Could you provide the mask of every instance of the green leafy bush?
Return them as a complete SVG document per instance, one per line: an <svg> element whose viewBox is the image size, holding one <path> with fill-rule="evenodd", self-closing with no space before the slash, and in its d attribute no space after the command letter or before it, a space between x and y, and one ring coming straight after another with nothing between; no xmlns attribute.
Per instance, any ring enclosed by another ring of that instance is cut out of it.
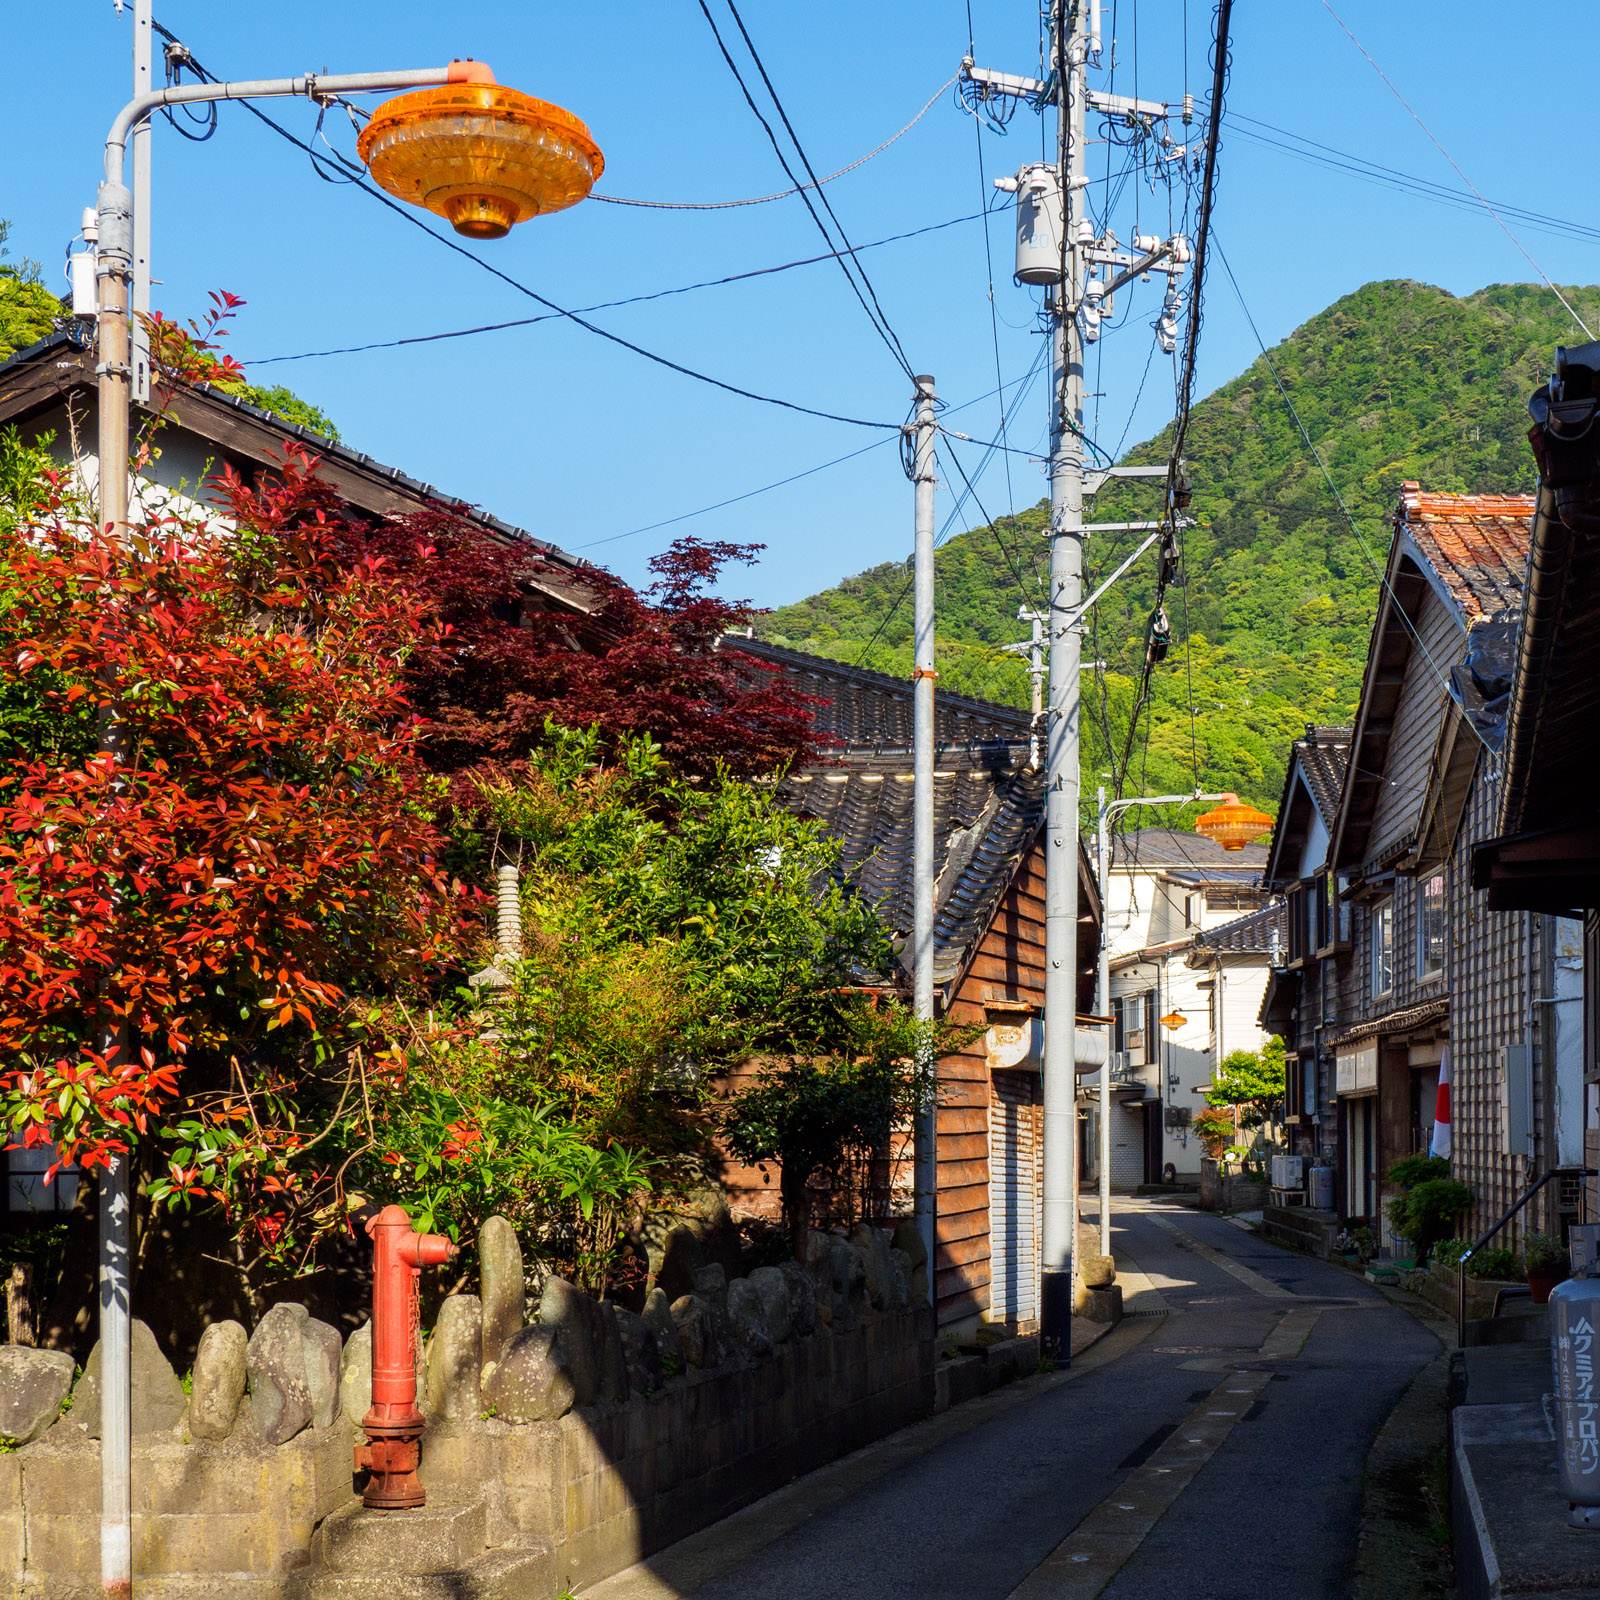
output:
<svg viewBox="0 0 1600 1600"><path fill-rule="evenodd" d="M1510 1248L1496 1247L1478 1251L1467 1260L1466 1272L1468 1277L1476 1280L1521 1281L1524 1277L1522 1262Z"/></svg>
<svg viewBox="0 0 1600 1600"><path fill-rule="evenodd" d="M1459 1218L1470 1211L1474 1203L1474 1193L1468 1185L1452 1179L1435 1177L1424 1179L1389 1201L1389 1218L1395 1233L1408 1240L1414 1248L1418 1260L1425 1258L1435 1243L1452 1235Z"/></svg>
<svg viewBox="0 0 1600 1600"><path fill-rule="evenodd" d="M1386 1175L1387 1181L1405 1190L1411 1190L1424 1181L1450 1178L1450 1163L1446 1158L1422 1154L1413 1154L1399 1159L1390 1166Z"/></svg>
<svg viewBox="0 0 1600 1600"><path fill-rule="evenodd" d="M1571 1272L1571 1260L1567 1247L1559 1238L1537 1233L1528 1237L1524 1246L1524 1261L1528 1274L1541 1277L1565 1278Z"/></svg>
<svg viewBox="0 0 1600 1600"><path fill-rule="evenodd" d="M1435 1245L1431 1254L1431 1259L1435 1264L1452 1269L1457 1268L1462 1257L1470 1247L1470 1241L1457 1237L1444 1240Z"/></svg>

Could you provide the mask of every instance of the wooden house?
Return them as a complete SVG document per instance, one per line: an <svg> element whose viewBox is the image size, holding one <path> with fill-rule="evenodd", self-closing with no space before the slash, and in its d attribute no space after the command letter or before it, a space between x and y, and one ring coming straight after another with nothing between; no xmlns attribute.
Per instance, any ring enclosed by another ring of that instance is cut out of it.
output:
<svg viewBox="0 0 1600 1600"><path fill-rule="evenodd" d="M1600 720L1600 550L1593 535L1600 530L1600 437L1590 425L1600 405L1600 345L1557 350L1556 372L1530 403L1533 445L1541 480L1531 527L1528 572L1505 707L1502 771L1491 835L1473 847L1472 881L1493 911L1518 911L1571 928L1581 920L1581 946L1574 952L1569 935L1554 955L1553 985L1543 990L1545 1014L1567 1048L1550 1088L1555 1138L1545 1161L1566 1170L1588 1169L1586 1221L1600 1215L1595 1169L1600 1168L1600 807L1600 746L1593 735ZM1560 1181L1570 1216L1575 1176Z"/></svg>
<svg viewBox="0 0 1600 1600"><path fill-rule="evenodd" d="M1352 907L1350 957L1340 967L1325 1045L1333 1051L1341 1215L1371 1222L1393 1244L1383 1203L1390 1190L1384 1176L1394 1159L1428 1147L1442 1060L1448 1051L1452 1084L1453 1172L1475 1190L1476 1208L1466 1225L1483 1226L1507 1209L1555 1152L1557 1084L1571 1072L1572 1038L1561 1036L1553 987L1562 949L1573 942L1552 918L1495 909L1471 883L1471 848L1495 831L1508 653L1521 603L1534 501L1529 496L1431 494L1409 483L1402 489L1329 858L1329 872ZM1520 1224L1555 1230L1574 1196L1550 1193Z"/></svg>
<svg viewBox="0 0 1600 1600"><path fill-rule="evenodd" d="M1327 1042L1335 1001L1347 984L1351 949L1351 907L1342 894L1347 884L1330 871L1329 852L1348 767L1351 729L1308 725L1303 739L1294 740L1263 881L1266 888L1284 897L1283 937L1262 1002L1261 1026L1285 1038L1285 1118L1288 1152L1322 1165L1338 1161L1335 1057Z"/></svg>
<svg viewBox="0 0 1600 1600"><path fill-rule="evenodd" d="M985 1029L972 1045L939 1063L935 1292L941 1336L957 1337L985 1323L1028 1329L1037 1319L1042 1181L1041 1020L1044 990L1044 777L1032 764L1029 712L939 691L935 701L935 1000L941 1014ZM786 804L823 824L842 843L842 870L905 941L912 926L911 682L753 640L729 640L825 703L815 709L818 733L836 742L832 758L787 775L779 789ZM1078 1008L1090 1010L1098 956L1099 899L1087 853L1079 846ZM778 1212L776 1173L728 1163L721 1176L734 1206L774 1217Z"/></svg>

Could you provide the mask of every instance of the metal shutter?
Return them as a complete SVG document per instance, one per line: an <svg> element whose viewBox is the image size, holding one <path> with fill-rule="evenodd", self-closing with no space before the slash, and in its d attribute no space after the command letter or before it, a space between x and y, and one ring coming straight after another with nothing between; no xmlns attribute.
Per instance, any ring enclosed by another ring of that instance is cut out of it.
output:
<svg viewBox="0 0 1600 1600"><path fill-rule="evenodd" d="M1039 1150L1039 1112L1033 1103L1032 1082L1021 1075L995 1073L989 1116L990 1242L991 1259L990 1316L992 1320L1021 1323L1035 1320L1037 1313L1038 1249L1041 1204ZM1020 1084L1006 1081L1012 1077L1023 1078Z"/></svg>

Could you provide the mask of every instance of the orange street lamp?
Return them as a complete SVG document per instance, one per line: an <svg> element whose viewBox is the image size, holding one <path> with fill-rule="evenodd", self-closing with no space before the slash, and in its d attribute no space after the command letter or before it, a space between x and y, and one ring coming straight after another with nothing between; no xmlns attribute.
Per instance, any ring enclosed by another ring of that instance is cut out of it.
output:
<svg viewBox="0 0 1600 1600"><path fill-rule="evenodd" d="M534 216L566 209L587 197L604 169L603 156L583 123L562 108L497 84L486 65L467 63L471 76L465 81L401 96L381 105L358 137L357 152L378 184L393 196L441 215L463 236L485 239L503 237L513 225Z"/></svg>
<svg viewBox="0 0 1600 1600"><path fill-rule="evenodd" d="M1188 1019L1183 1013L1173 1012L1162 1016L1159 1020L1162 1025L1170 1031L1175 1031L1186 1023Z"/></svg>
<svg viewBox="0 0 1600 1600"><path fill-rule="evenodd" d="M351 93L411 91L381 107L358 140L358 149L385 190L446 217L459 233L478 238L502 237L516 221L572 205L586 196L603 168L601 155L584 125L567 112L496 84L492 72L480 62L458 61L439 67L370 73L178 85L136 95L117 115L108 134L98 198L96 270L98 515L102 529L120 539L127 524L130 414L134 375L130 358L129 287L135 264L135 196L123 180L128 141L159 109L179 104L301 96L320 102ZM101 1592L126 1600L132 1581L131 1466L130 1157L122 1154L104 1168L98 1195L102 1442L101 1459ZM128 762L127 734L114 705L100 721L98 754L115 768ZM106 1060L127 1060L129 1042L121 1022L108 1012L96 1022L97 1047Z"/></svg>
<svg viewBox="0 0 1600 1600"><path fill-rule="evenodd" d="M1273 818L1240 801L1236 794L1229 794L1221 805L1197 818L1194 825L1198 832L1220 844L1225 851L1239 850L1273 828Z"/></svg>

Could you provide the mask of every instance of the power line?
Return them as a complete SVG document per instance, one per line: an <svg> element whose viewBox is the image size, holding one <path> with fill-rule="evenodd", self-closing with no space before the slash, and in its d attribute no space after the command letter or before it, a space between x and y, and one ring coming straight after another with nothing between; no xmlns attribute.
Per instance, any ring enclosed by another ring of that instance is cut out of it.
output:
<svg viewBox="0 0 1600 1600"><path fill-rule="evenodd" d="M1483 208L1471 191L1455 189L1334 147L1262 120L1226 109L1223 119L1235 136L1288 156L1416 197L1477 213ZM1584 241L1600 240L1600 228L1495 200L1496 210L1531 227Z"/></svg>
<svg viewBox="0 0 1600 1600"><path fill-rule="evenodd" d="M819 181L741 16L734 0L726 0L727 5L805 170L817 186L818 197L838 232L840 240L849 248L848 237ZM915 378L900 341L888 321L869 278L858 262L854 262L857 272L888 335L908 377Z"/></svg>
<svg viewBox="0 0 1600 1600"><path fill-rule="evenodd" d="M698 517L771 491L848 461L890 442L886 437L865 447L755 489L716 503L654 523L572 547L579 550L618 541ZM947 415L967 409L988 399L997 391L991 391L949 408ZM1030 383L1038 369L1037 361L1028 373L1004 387Z"/></svg>
<svg viewBox="0 0 1600 1600"><path fill-rule="evenodd" d="M941 85L912 119L890 138L859 159L819 180L815 185L801 185L766 195L729 201L709 202L669 202L628 198L592 193L589 198L603 203L644 208L674 210L718 210L739 208L763 204L790 197L806 187L821 187L859 168L886 150L917 125L932 107L957 80L959 72Z"/></svg>
<svg viewBox="0 0 1600 1600"><path fill-rule="evenodd" d="M1593 333L1494 207L1482 194L1440 141L1327 0L1320 0L1325 9L1380 78L1513 244L1533 268L1589 340L1593 340Z"/></svg>
<svg viewBox="0 0 1600 1600"><path fill-rule="evenodd" d="M476 335L534 325L561 318L559 313L550 313L465 328L336 348L246 360L241 364L255 366L365 352ZM672 288L577 308L579 314L624 307L784 272L835 259L840 252L832 252ZM981 212L885 237L854 248L859 253L980 219L987 214Z"/></svg>
<svg viewBox="0 0 1600 1600"><path fill-rule="evenodd" d="M705 0L697 2L711 30L718 49L752 113L761 125L779 161L830 249L838 252L839 246L818 213L811 197L794 172L770 123L761 110L728 48ZM852 274L853 254L841 228L840 237L846 248L836 256L840 268L862 308L892 356L910 380L915 376L899 342L879 310L875 311L876 296L872 294L873 305L868 304L870 285L858 263ZM788 121L746 33L746 43L787 129ZM815 175L801 151L801 159L815 185ZM818 191L818 197L832 214L827 198ZM734 15L743 34L743 24L735 10ZM789 128L797 150L800 146Z"/></svg>
<svg viewBox="0 0 1600 1600"><path fill-rule="evenodd" d="M689 520L767 493L856 458L891 442L890 438L885 437L857 450L750 491L729 498L693 511L614 535L572 546L572 550L583 550L629 538Z"/></svg>
<svg viewBox="0 0 1600 1600"><path fill-rule="evenodd" d="M437 242L560 317L655 364L739 397L844 424L898 433L900 424L849 417L751 391L701 372L652 351L586 320L583 316L557 304L449 238L435 231L410 207L395 201L365 181L365 171L335 154L338 162L352 174L351 183ZM313 147L267 116L250 99L236 102L272 130L308 154L315 164L322 159ZM191 57L189 65L204 81L221 82Z"/></svg>

